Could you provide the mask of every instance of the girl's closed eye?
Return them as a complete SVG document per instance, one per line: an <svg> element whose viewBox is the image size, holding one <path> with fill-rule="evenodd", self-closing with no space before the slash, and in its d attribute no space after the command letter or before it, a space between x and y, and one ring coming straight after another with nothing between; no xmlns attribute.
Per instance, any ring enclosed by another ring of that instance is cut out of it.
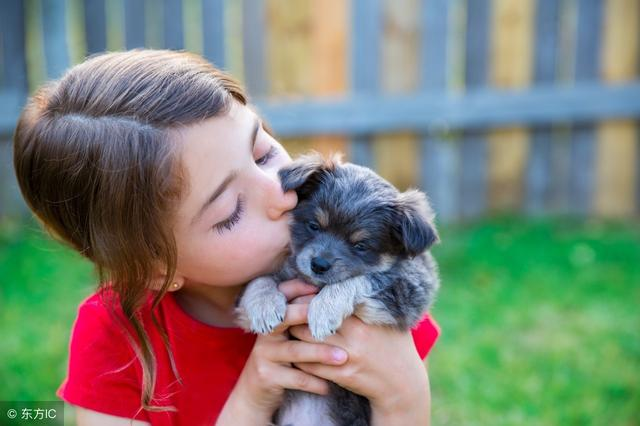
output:
<svg viewBox="0 0 640 426"><path fill-rule="evenodd" d="M273 145L271 145L270 148L265 155L264 155L255 161L256 164L262 166L266 164L274 157L278 154L278 149Z"/></svg>
<svg viewBox="0 0 640 426"><path fill-rule="evenodd" d="M213 228L217 230L220 234L226 230L230 230L234 225L238 223L244 211L244 200L240 194L234 212L226 219L214 225ZM256 165L263 166L267 164L280 153L279 149L274 144L269 144L269 148L266 153L255 161Z"/></svg>
<svg viewBox="0 0 640 426"><path fill-rule="evenodd" d="M241 216L244 211L244 199L240 194L237 201L236 208L232 214L226 219L214 225L213 228L217 230L221 234L226 230L231 230L232 227L240 220Z"/></svg>
<svg viewBox="0 0 640 426"><path fill-rule="evenodd" d="M272 133L265 127L264 123L261 123L257 137L256 147L258 152L264 152L264 148L268 148L267 152L259 158L254 161L259 166L263 166L270 162L270 160L279 155L280 151L277 146L278 145L267 141L273 138ZM262 135L263 131L268 137L263 138Z"/></svg>
<svg viewBox="0 0 640 426"><path fill-rule="evenodd" d="M244 202L243 197L239 196L237 201L236 208L232 214L225 220L214 225L214 229L221 233L225 230L230 230L234 225L238 223L244 210ZM270 160L277 156L279 152L277 146L271 145L267 153L255 161L259 166L263 166L270 162Z"/></svg>

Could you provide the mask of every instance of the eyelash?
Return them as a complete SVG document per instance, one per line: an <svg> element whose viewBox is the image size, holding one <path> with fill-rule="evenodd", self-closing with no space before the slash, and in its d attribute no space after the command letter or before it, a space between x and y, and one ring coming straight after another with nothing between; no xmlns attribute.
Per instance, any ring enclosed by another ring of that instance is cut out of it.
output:
<svg viewBox="0 0 640 426"><path fill-rule="evenodd" d="M236 209L229 218L213 226L220 234L226 230L230 230L239 220L244 210L244 201L240 196L237 203ZM256 159L256 164L261 166L267 164L271 159L277 155L277 149L275 146L271 146L268 152L263 156L257 160Z"/></svg>
<svg viewBox="0 0 640 426"><path fill-rule="evenodd" d="M244 211L244 199L239 195L236 208L229 218L213 226L221 235L225 230L229 230L240 220L241 216Z"/></svg>
<svg viewBox="0 0 640 426"><path fill-rule="evenodd" d="M256 165L257 164L261 166L266 164L277 154L277 150L275 146L272 145L267 153L256 161Z"/></svg>

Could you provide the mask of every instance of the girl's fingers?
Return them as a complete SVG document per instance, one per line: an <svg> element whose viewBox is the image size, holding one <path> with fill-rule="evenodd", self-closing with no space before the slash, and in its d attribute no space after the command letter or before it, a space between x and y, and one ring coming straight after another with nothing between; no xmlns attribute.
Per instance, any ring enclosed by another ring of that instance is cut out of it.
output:
<svg viewBox="0 0 640 426"><path fill-rule="evenodd" d="M348 355L342 348L319 343L311 343L293 340L289 340L270 345L266 350L266 355L272 362L289 363L320 363L334 365L340 365L346 362Z"/></svg>
<svg viewBox="0 0 640 426"><path fill-rule="evenodd" d="M319 363L312 363L303 362L299 363L294 363L295 367L296 367L304 372L316 377L324 379L340 384L343 380L340 374L340 369L336 367Z"/></svg>
<svg viewBox="0 0 640 426"><path fill-rule="evenodd" d="M300 296L290 301L290 303L295 304L309 304L312 299L313 299L314 295L307 295L305 296Z"/></svg>
<svg viewBox="0 0 640 426"><path fill-rule="evenodd" d="M306 324L308 320L307 321L308 309L309 304L288 304L286 310L284 319L269 335L280 335L290 327L295 325Z"/></svg>
<svg viewBox="0 0 640 426"><path fill-rule="evenodd" d="M306 320L304 324L298 324L291 326L288 330L290 335L291 335L302 341L313 343L318 343L313 337L307 324ZM342 336L337 333L327 337L322 343L330 344L336 346L344 347Z"/></svg>
<svg viewBox="0 0 640 426"><path fill-rule="evenodd" d="M329 383L325 380L294 368L282 366L277 366L275 372L278 378L279 384L282 388L299 390L313 393L321 395L327 395L329 391Z"/></svg>
<svg viewBox="0 0 640 426"><path fill-rule="evenodd" d="M278 286L279 291L283 293L286 297L288 302L298 297L316 294L320 290L316 286L306 283L299 279L292 279L294 280L282 281Z"/></svg>

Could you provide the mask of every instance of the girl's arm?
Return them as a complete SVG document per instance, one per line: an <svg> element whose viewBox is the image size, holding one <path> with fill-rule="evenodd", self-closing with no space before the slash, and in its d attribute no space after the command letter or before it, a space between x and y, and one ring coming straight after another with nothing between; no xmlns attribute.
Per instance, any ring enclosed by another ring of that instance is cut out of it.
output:
<svg viewBox="0 0 640 426"><path fill-rule="evenodd" d="M109 415L91 410L76 406L74 406L76 414L76 425L79 426L151 426L150 423L126 418Z"/></svg>

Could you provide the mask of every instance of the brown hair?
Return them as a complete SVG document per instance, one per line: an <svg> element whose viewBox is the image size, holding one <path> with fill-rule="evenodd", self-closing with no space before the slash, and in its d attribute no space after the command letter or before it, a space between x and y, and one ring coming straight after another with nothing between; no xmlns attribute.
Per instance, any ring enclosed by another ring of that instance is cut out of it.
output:
<svg viewBox="0 0 640 426"><path fill-rule="evenodd" d="M164 340L176 378L180 381L165 331L159 325L154 311L172 282L177 262L176 244L171 227L179 198L187 186L179 163L178 148L171 140L171 130L228 112L232 98L246 105L246 97L238 83L198 55L180 51L136 49L130 51L101 54L73 67L60 79L43 85L28 101L19 119L14 136L14 165L19 185L26 202L47 230L55 237L67 243L95 264L100 281L99 288L109 286L118 297L122 311L134 331L126 334L142 366L143 373L141 406L148 411L175 411L175 407L151 406L156 378L156 358L138 313L150 293L154 265L166 265L166 279L152 301L152 320Z"/></svg>

